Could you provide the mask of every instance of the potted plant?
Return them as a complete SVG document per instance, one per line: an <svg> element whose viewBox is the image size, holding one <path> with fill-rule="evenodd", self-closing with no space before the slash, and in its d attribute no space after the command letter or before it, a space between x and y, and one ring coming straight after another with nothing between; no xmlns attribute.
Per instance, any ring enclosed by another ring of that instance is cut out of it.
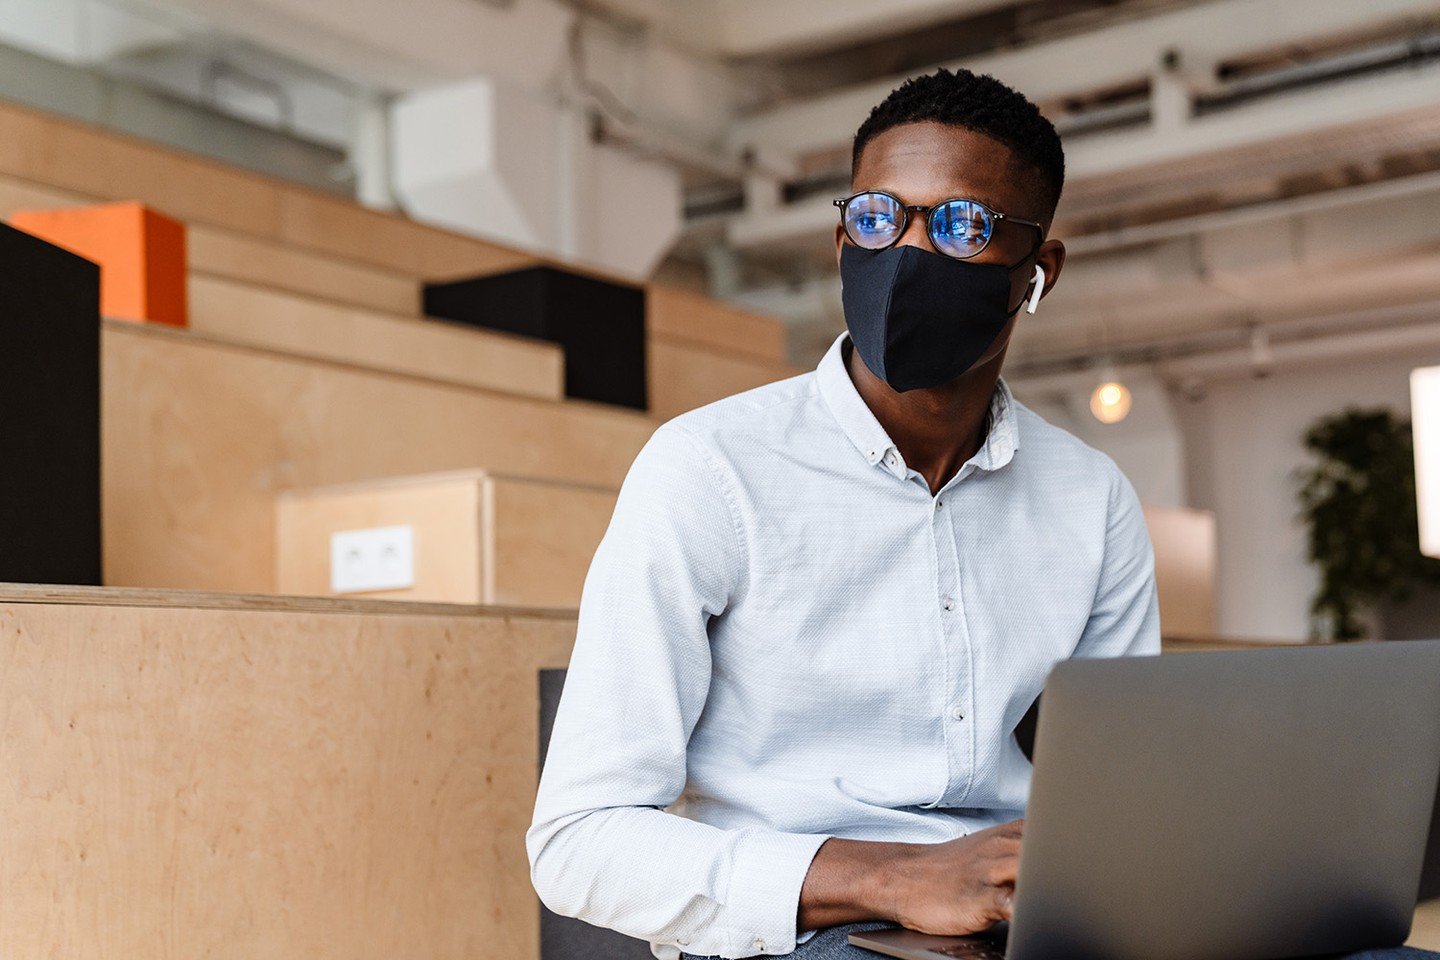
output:
<svg viewBox="0 0 1440 960"><path fill-rule="evenodd" d="M1367 637L1363 624L1380 601L1408 599L1418 583L1440 583L1440 560L1426 557L1419 550L1413 443L1410 421L1395 416L1389 409L1349 408L1316 421L1304 434L1304 445L1315 457L1314 462L1297 470L1300 517L1308 526L1307 559L1319 568L1320 583L1309 607L1311 639L1339 642Z"/></svg>

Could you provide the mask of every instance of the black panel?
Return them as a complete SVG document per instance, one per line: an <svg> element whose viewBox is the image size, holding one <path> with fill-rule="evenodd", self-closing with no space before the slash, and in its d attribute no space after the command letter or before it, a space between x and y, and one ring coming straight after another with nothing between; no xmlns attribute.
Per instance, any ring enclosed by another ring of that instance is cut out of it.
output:
<svg viewBox="0 0 1440 960"><path fill-rule="evenodd" d="M425 285L424 308L426 315L556 342L563 348L565 360L565 395L646 410L645 290L543 266L498 275Z"/></svg>
<svg viewBox="0 0 1440 960"><path fill-rule="evenodd" d="M554 913L541 904L541 960L655 960L648 942L619 934L614 931ZM562 669L546 669L539 672L540 706L539 710L540 762L542 771L549 744L550 735L563 686L566 671Z"/></svg>
<svg viewBox="0 0 1440 960"><path fill-rule="evenodd" d="M101 581L99 333L99 266L5 224L0 224L0 401L0 445L4 465L0 472L0 581L99 585Z"/></svg>

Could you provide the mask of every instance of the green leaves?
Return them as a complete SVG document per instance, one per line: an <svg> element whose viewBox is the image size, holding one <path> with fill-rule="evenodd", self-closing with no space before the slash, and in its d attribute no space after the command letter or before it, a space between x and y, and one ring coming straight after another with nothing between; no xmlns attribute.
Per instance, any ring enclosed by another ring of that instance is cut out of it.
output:
<svg viewBox="0 0 1440 960"><path fill-rule="evenodd" d="M1311 466L1296 471L1300 516L1309 526L1308 559L1320 569L1320 585L1310 604L1311 639L1352 640L1364 635L1357 615L1380 600L1406 600L1417 582L1440 582L1440 560L1425 557L1419 550L1412 426L1385 408L1370 409L1350 408L1316 422L1304 435L1304 445L1317 459Z"/></svg>

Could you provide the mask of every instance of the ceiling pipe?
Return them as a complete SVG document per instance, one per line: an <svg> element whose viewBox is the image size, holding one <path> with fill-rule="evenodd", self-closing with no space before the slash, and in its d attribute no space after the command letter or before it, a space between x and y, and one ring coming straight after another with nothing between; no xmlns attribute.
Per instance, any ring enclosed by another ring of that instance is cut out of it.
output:
<svg viewBox="0 0 1440 960"><path fill-rule="evenodd" d="M1094 233L1063 236L1068 255L1083 256L1133 246L1186 237L1191 235L1353 205L1378 202L1440 191L1440 171L1432 171L1379 182L1335 189L1316 194L1268 201L1151 224L1117 228Z"/></svg>
<svg viewBox="0 0 1440 960"><path fill-rule="evenodd" d="M1349 358L1434 349L1440 361L1440 299L1412 304L1263 324L1267 343L1263 370L1257 370L1253 339L1257 326L1252 324L1209 333L1209 339L1225 341L1209 348L1193 346L1201 337L1112 351L1119 372L1145 370L1168 379L1181 380L1189 378L1223 379L1267 374L1279 369ZM1094 357L1089 353L1016 361L1006 372L1007 379L1036 388L1052 388L1093 379Z"/></svg>

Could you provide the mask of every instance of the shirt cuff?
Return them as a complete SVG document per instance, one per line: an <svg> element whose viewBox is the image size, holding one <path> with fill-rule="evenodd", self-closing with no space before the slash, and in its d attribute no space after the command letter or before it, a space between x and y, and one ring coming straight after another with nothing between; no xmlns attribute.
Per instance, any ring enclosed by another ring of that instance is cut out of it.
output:
<svg viewBox="0 0 1440 960"><path fill-rule="evenodd" d="M730 957L746 957L764 954L789 954L796 948L797 917L801 891L809 867L820 846L829 839L829 835L752 831L737 846L726 906L730 933Z"/></svg>

